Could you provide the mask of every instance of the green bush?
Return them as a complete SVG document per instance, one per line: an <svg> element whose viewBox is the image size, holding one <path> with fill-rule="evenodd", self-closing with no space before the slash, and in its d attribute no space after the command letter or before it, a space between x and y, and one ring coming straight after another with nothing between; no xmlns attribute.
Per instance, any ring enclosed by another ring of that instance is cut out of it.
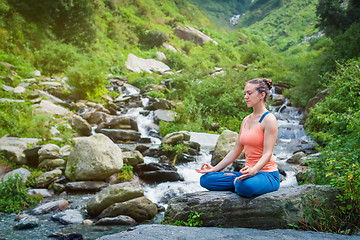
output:
<svg viewBox="0 0 360 240"><path fill-rule="evenodd" d="M12 136L48 139L50 138L50 132L49 123L52 117L44 115L34 115L32 112L32 108L30 104L26 103L16 103L0 102L0 137L8 134Z"/></svg>
<svg viewBox="0 0 360 240"><path fill-rule="evenodd" d="M338 65L337 72L328 75L326 78L329 89L329 93L325 100L317 104L311 111L305 126L307 130L322 147L318 150L323 152L320 159L311 163L311 167L315 173L315 183L320 184L330 184L334 187L339 189L343 192L338 196L338 212L332 213L343 220L332 227L327 227L328 231L352 234L359 231L360 221L360 151L359 147L360 141L360 74L359 61L352 60L343 65Z"/></svg>
<svg viewBox="0 0 360 240"><path fill-rule="evenodd" d="M69 44L62 43L55 41L48 41L43 43L41 49L34 52L35 62L36 67L40 68L45 75L51 75L59 73L63 73L68 67L73 65L80 58L79 55L77 47L73 46Z"/></svg>
<svg viewBox="0 0 360 240"><path fill-rule="evenodd" d="M167 36L166 35L163 31L157 30L147 30L142 33L140 37L140 42L146 45L150 48L152 48L156 46L160 46L167 40Z"/></svg>
<svg viewBox="0 0 360 240"><path fill-rule="evenodd" d="M17 174L13 175L10 175L7 181L1 180L0 185L0 211L7 213L17 213L22 210L27 208L32 207L43 200L43 198L40 194L38 195L32 195L30 196L27 192L28 189L25 184L22 180L22 177Z"/></svg>
<svg viewBox="0 0 360 240"><path fill-rule="evenodd" d="M68 68L65 73L68 78L67 82L71 88L72 96L77 99L87 99L93 101L98 101L102 95L106 93L106 89L105 87L106 83L105 74L105 64L101 61L97 59L89 59L83 58L74 64L74 66Z"/></svg>
<svg viewBox="0 0 360 240"><path fill-rule="evenodd" d="M173 225L178 226L197 227L201 227L203 226L203 222L201 219L201 215L205 214L203 213L199 213L196 211L190 211L190 213L188 216L188 217L187 221L179 220L177 220L173 223L169 225Z"/></svg>
<svg viewBox="0 0 360 240"><path fill-rule="evenodd" d="M117 177L120 182L132 181L130 180L132 179L134 174L133 171L133 166L125 164L124 163L123 167L118 174L118 177Z"/></svg>

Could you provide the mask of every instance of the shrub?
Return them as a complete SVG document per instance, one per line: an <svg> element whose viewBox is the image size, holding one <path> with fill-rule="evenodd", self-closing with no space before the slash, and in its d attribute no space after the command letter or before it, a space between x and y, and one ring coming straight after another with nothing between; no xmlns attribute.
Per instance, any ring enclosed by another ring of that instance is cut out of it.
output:
<svg viewBox="0 0 360 240"><path fill-rule="evenodd" d="M102 95L106 93L105 83L106 85L105 76L105 64L101 61L97 59L90 60L83 58L80 61L76 62L74 66L67 68L66 75L68 78L67 82L71 88L72 93L74 98L81 99L86 99L90 100L95 101L99 100Z"/></svg>
<svg viewBox="0 0 360 240"><path fill-rule="evenodd" d="M155 47L156 46L161 46L163 42L167 41L167 37L165 33L159 30L147 30L141 34L140 38L140 42L146 45L151 48Z"/></svg>
<svg viewBox="0 0 360 240"><path fill-rule="evenodd" d="M79 55L77 51L77 47L67 44L54 41L48 41L43 44L40 50L34 52L35 61L35 65L42 70L43 74L48 74L50 75L58 73L64 73L67 67L71 66L79 59Z"/></svg>
<svg viewBox="0 0 360 240"><path fill-rule="evenodd" d="M203 222L201 219L201 215L205 213L199 213L195 211L190 211L190 213L188 216L188 217L187 221L179 220L177 220L173 223L169 225L173 225L178 226L197 227L201 227L203 226Z"/></svg>
<svg viewBox="0 0 360 240"><path fill-rule="evenodd" d="M313 108L305 125L307 130L322 146L319 150L323 152L321 158L317 161L312 162L311 166L316 175L315 184L329 184L339 189L343 192L338 196L338 212L333 213L335 217L339 217L343 220L332 226L327 226L327 231L341 233L351 234L359 231L360 221L360 151L359 147L360 141L360 102L359 98L360 86L360 74L359 61L352 60L343 65L338 65L337 72L326 76L327 83L330 90L328 95L324 101L319 103ZM330 217L324 213L323 216ZM313 226L317 228L320 226Z"/></svg>
<svg viewBox="0 0 360 240"><path fill-rule="evenodd" d="M122 169L120 171L118 175L118 180L121 182L131 181L131 178L132 180L134 174L133 171L133 167L130 165L124 164Z"/></svg>
<svg viewBox="0 0 360 240"><path fill-rule="evenodd" d="M20 211L29 207L32 207L43 200L43 197L40 195L32 195L30 196L27 192L28 189L22 179L18 174L10 175L7 181L1 180L0 187L0 211L7 213L17 213Z"/></svg>

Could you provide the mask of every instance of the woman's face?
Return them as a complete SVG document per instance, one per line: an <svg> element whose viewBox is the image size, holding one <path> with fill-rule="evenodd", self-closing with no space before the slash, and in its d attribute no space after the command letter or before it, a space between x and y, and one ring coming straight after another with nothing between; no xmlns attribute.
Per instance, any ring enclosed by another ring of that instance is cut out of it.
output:
<svg viewBox="0 0 360 240"><path fill-rule="evenodd" d="M244 91L245 97L244 95L245 102L246 100L247 107L252 107L259 103L263 97L263 94L260 94L256 89L258 86L258 84L253 84L249 83L245 85Z"/></svg>

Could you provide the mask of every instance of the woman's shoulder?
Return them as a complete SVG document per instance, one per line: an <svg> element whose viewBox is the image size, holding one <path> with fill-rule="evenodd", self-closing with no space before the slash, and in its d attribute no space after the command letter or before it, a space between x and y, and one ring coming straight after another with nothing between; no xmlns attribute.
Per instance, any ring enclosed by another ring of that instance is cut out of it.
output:
<svg viewBox="0 0 360 240"><path fill-rule="evenodd" d="M277 121L276 116L272 113L271 112L263 119L262 123L264 124L262 124L264 127L269 126L276 126L277 128Z"/></svg>

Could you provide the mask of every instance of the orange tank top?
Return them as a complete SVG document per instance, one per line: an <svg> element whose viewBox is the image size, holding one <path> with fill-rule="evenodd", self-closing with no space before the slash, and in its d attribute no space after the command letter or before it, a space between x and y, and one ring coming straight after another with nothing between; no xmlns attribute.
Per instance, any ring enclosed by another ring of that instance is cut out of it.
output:
<svg viewBox="0 0 360 240"><path fill-rule="evenodd" d="M246 120L241 130L240 142L244 147L245 154L246 158L246 166L253 167L255 166L262 156L263 152L264 138L264 133L262 129L260 124L264 117L264 114L257 124L253 128L249 129L244 128L249 117ZM269 172L278 171L276 163L276 159L274 155L272 155L269 162L259 171Z"/></svg>

